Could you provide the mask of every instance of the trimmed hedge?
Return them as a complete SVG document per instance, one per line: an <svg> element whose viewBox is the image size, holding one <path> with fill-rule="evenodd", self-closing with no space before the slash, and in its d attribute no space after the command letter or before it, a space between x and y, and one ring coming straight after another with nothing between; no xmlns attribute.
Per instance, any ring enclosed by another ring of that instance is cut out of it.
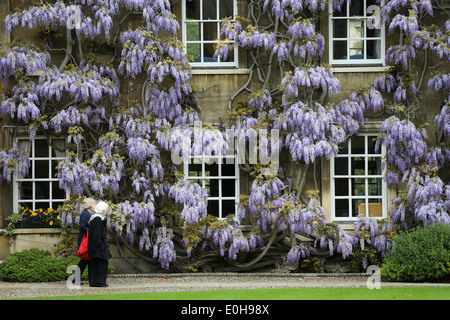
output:
<svg viewBox="0 0 450 320"><path fill-rule="evenodd" d="M415 229L411 231L398 234L393 238L393 242L391 248L384 258L382 266L380 270L383 281L395 281L399 282L404 281L428 281L447 280L450 275L450 225L436 224L427 227Z"/></svg>
<svg viewBox="0 0 450 320"><path fill-rule="evenodd" d="M74 256L63 258L56 258L48 251L34 248L13 253L0 264L0 279L4 281L19 282L39 282L62 281L66 280L71 274L67 272L68 266L77 264L80 259ZM83 274L82 279L87 277L87 270Z"/></svg>

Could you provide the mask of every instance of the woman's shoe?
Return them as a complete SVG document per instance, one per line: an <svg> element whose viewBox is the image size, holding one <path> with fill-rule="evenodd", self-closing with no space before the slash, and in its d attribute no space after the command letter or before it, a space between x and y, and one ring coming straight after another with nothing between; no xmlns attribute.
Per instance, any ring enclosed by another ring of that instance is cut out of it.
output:
<svg viewBox="0 0 450 320"><path fill-rule="evenodd" d="M108 284L104 283L106 284L91 284L90 287L108 287Z"/></svg>

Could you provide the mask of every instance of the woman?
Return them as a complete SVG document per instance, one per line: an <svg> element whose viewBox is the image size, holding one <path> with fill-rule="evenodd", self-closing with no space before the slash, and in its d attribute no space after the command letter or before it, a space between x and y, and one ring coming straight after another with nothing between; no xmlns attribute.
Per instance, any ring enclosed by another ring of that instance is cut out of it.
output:
<svg viewBox="0 0 450 320"><path fill-rule="evenodd" d="M83 236L85 235L88 230L88 223L95 208L96 204L97 204L95 200L91 198L87 198L83 200L82 206L84 210L82 212L80 216L79 225L79 232L77 240L77 244L78 248L79 249ZM89 263L89 261L87 260L80 259L78 266L80 269L80 276L82 275L86 267Z"/></svg>
<svg viewBox="0 0 450 320"><path fill-rule="evenodd" d="M96 206L94 212L89 221L88 248L88 254L92 259L89 265L89 281L91 287L107 287L106 281L107 275L108 260L111 256L107 239L106 221L105 216L108 209L108 203L101 201Z"/></svg>

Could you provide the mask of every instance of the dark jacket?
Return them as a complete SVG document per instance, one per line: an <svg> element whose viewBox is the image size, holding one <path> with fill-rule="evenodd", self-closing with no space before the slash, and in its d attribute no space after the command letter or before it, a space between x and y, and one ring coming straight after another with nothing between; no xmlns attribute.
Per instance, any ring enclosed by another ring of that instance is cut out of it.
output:
<svg viewBox="0 0 450 320"><path fill-rule="evenodd" d="M90 217L89 223L88 246L88 253L89 257L98 259L107 260L111 258L111 256L108 241L107 243L107 238L106 219L99 214L95 214Z"/></svg>
<svg viewBox="0 0 450 320"><path fill-rule="evenodd" d="M78 249L80 245L83 237L89 227L88 222L89 224L89 219L91 218L91 214L86 210L85 210L81 213L79 223L79 232L77 240L77 243Z"/></svg>

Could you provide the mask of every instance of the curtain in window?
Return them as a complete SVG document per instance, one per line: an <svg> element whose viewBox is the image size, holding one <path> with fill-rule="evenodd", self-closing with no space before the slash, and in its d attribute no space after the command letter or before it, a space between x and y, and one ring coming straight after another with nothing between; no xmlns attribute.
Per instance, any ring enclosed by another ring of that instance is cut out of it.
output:
<svg viewBox="0 0 450 320"><path fill-rule="evenodd" d="M52 142L55 147L54 149L56 157L61 158L65 158L66 156L65 144L65 140L63 139L56 139L52 140ZM63 151L61 151L57 150L60 149ZM58 149L56 149L57 147Z"/></svg>
<svg viewBox="0 0 450 320"><path fill-rule="evenodd" d="M19 152L24 155L30 156L31 145L31 141L27 139L19 139L17 143Z"/></svg>

